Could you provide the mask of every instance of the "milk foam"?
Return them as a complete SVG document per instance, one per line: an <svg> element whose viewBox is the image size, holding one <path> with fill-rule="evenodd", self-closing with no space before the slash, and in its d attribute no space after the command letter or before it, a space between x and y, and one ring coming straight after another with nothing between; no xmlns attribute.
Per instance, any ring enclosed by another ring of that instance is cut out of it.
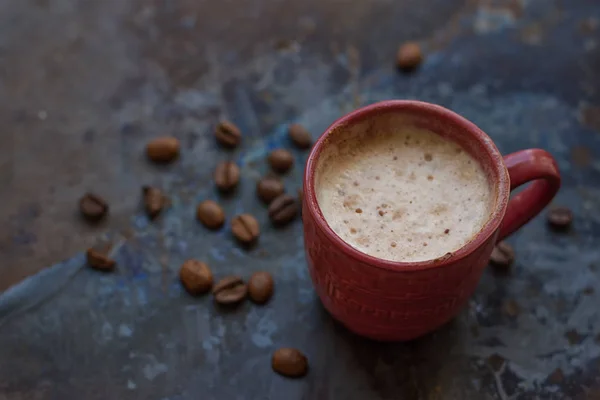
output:
<svg viewBox="0 0 600 400"><path fill-rule="evenodd" d="M394 132L370 133L359 138L348 137L338 143L330 143L321 154L316 176L316 193L320 208L329 226L346 242L360 251L378 258L395 261L420 261L434 259L459 249L475 236L489 218L492 199L492 194L486 175L479 164L459 146L430 131L408 126Z"/></svg>

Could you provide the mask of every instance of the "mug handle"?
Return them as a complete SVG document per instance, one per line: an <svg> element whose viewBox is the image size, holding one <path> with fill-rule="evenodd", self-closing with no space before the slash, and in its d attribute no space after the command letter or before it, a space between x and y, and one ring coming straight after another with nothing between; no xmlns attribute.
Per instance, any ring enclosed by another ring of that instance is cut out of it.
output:
<svg viewBox="0 0 600 400"><path fill-rule="evenodd" d="M549 153L541 149L529 149L516 152L505 156L504 161L510 177L510 191L520 186L531 181L530 186L510 199L500 229L497 241L502 240L513 233L542 211L555 196L561 185L561 178L556 161Z"/></svg>

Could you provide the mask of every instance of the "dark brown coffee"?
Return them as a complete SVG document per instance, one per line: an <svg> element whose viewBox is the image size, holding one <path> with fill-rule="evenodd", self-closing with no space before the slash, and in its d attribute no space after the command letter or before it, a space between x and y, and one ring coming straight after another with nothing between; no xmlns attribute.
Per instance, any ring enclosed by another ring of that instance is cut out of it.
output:
<svg viewBox="0 0 600 400"><path fill-rule="evenodd" d="M238 127L232 123L228 121L221 121L217 126L215 132L215 136L219 144L225 147L234 148L238 146L241 141L241 133Z"/></svg>
<svg viewBox="0 0 600 400"><path fill-rule="evenodd" d="M79 204L80 211L83 216L90 221L94 222L98 221L104 217L109 212L109 207L107 203L104 199L99 196L92 193L87 193L80 199Z"/></svg>
<svg viewBox="0 0 600 400"><path fill-rule="evenodd" d="M307 374L308 370L308 359L303 353L296 349L292 348L280 348L273 353L272 360L272 369L276 372L284 376L291 377L301 377Z"/></svg>
<svg viewBox="0 0 600 400"><path fill-rule="evenodd" d="M310 134L302 125L298 124L293 124L289 126L288 135L295 146L301 149L307 149L311 147L312 143L312 138Z"/></svg>
<svg viewBox="0 0 600 400"><path fill-rule="evenodd" d="M207 264L191 258L183 263L180 269L179 276L182 284L187 291L193 295L198 295L206 293L211 289L213 282L213 276L211 271Z"/></svg>
<svg viewBox="0 0 600 400"><path fill-rule="evenodd" d="M197 206L196 215L197 219L205 226L210 229L216 229L220 228L223 224L225 220L225 214L221 206L214 201L210 200L205 200Z"/></svg>
<svg viewBox="0 0 600 400"><path fill-rule="evenodd" d="M298 210L298 205L295 198L292 195L282 194L274 200L271 203L268 210L270 219L274 224L278 226L282 226L292 221L296 217Z"/></svg>
<svg viewBox="0 0 600 400"><path fill-rule="evenodd" d="M148 186L143 186L142 189L143 197L144 201L144 205L147 215L152 219L158 216L163 209L168 203L168 199L163 193L160 189L154 187Z"/></svg>
<svg viewBox="0 0 600 400"><path fill-rule="evenodd" d="M233 218L231 222L231 229L234 236L237 240L244 244L250 244L255 242L258 238L260 234L260 230L258 222L252 215L248 214L242 214Z"/></svg>
<svg viewBox="0 0 600 400"><path fill-rule="evenodd" d="M114 270L116 262L105 253L101 251L95 249L89 248L86 253L87 262L89 266L95 269L106 272Z"/></svg>
<svg viewBox="0 0 600 400"><path fill-rule="evenodd" d="M229 305L238 303L246 298L248 290L247 286L239 276L228 276L219 281L213 288L213 293L215 302L222 305Z"/></svg>
<svg viewBox="0 0 600 400"><path fill-rule="evenodd" d="M268 161L270 165L273 170L280 173L284 173L288 171L292 166L294 161L293 156L288 150L282 149L276 149L270 153L268 157Z"/></svg>
<svg viewBox="0 0 600 400"><path fill-rule="evenodd" d="M154 139L147 144L146 150L148 158L152 161L158 163L167 163L173 161L179 155L180 147L180 143L178 139L174 137L165 136Z"/></svg>
<svg viewBox="0 0 600 400"><path fill-rule="evenodd" d="M266 177L257 182L257 194L260 199L266 204L270 204L275 198L284 193L285 190L284 185L280 180L274 177Z"/></svg>
<svg viewBox="0 0 600 400"><path fill-rule="evenodd" d="M271 297L273 293L274 289L274 282L272 277L269 273L264 271L260 271L253 274L250 278L248 282L248 293L251 300L255 303L259 304L263 304L267 302Z"/></svg>
<svg viewBox="0 0 600 400"><path fill-rule="evenodd" d="M233 162L229 161L225 161L218 164L215 170L214 177L215 183L217 187L220 191L225 192L230 191L236 187L239 181L240 177L240 171L238 166Z"/></svg>

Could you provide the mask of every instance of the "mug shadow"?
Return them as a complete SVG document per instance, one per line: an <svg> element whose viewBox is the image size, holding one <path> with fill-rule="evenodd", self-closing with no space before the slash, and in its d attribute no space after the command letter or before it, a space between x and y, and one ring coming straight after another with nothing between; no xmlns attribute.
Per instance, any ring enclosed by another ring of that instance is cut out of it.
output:
<svg viewBox="0 0 600 400"><path fill-rule="evenodd" d="M315 298L317 304L314 308L320 323L325 342L319 346L328 345L323 354L319 355L320 368L325 368L328 379L324 382L312 382L316 386L311 389L310 398L328 399L339 398L400 399L432 399L441 398L442 392L441 382L447 382L446 374L454 369L448 367L450 351L462 341L457 321L452 320L434 332L427 335L408 342L381 342L362 337L354 333L333 318L322 305L319 299Z"/></svg>

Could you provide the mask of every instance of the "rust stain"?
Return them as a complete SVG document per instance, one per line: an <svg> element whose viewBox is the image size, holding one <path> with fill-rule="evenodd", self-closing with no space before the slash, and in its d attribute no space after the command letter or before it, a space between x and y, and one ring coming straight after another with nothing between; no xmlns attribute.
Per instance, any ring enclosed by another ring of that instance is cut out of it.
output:
<svg viewBox="0 0 600 400"><path fill-rule="evenodd" d="M599 132L600 132L600 106L592 105L584 105L580 110L580 120L583 125L588 127Z"/></svg>
<svg viewBox="0 0 600 400"><path fill-rule="evenodd" d="M591 17L588 18L583 20L579 22L578 28L579 32L585 35L587 35L591 34L600 26L600 22L598 19Z"/></svg>
<svg viewBox="0 0 600 400"><path fill-rule="evenodd" d="M583 339L582 335L578 333L575 329L574 329L567 331L564 336L568 341L570 345L578 345Z"/></svg>
<svg viewBox="0 0 600 400"><path fill-rule="evenodd" d="M564 374L563 372L559 367L552 372L548 378L548 381L553 384L558 384L562 383L564 379Z"/></svg>
<svg viewBox="0 0 600 400"><path fill-rule="evenodd" d="M592 156L589 149L583 146L574 146L571 150L570 154L573 164L579 167L586 167L590 165L592 160Z"/></svg>

